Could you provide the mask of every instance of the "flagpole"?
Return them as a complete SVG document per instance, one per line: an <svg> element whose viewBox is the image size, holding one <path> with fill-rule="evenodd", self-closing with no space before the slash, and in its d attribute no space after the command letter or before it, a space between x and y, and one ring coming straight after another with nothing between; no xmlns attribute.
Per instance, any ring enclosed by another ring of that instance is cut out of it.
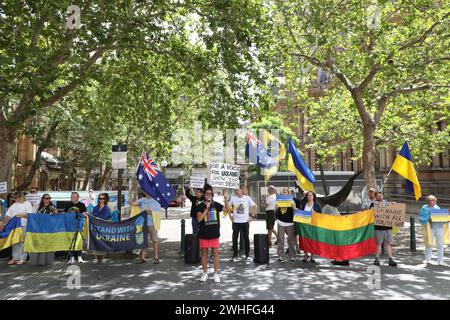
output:
<svg viewBox="0 0 450 320"><path fill-rule="evenodd" d="M384 181L382 187L381 185L381 190L380 190L382 193L385 184L386 184L387 181L392 171L392 166L388 173Z"/></svg>

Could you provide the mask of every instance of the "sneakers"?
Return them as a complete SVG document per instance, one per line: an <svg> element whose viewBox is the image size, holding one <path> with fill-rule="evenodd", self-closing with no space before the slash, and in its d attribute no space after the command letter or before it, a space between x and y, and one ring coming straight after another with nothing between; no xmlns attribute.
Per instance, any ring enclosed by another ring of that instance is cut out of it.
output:
<svg viewBox="0 0 450 320"><path fill-rule="evenodd" d="M206 282L208 279L208 273L203 273L200 280L202 282Z"/></svg>
<svg viewBox="0 0 450 320"><path fill-rule="evenodd" d="M220 283L220 278L218 274L219 273L214 273L214 282L216 283Z"/></svg>
<svg viewBox="0 0 450 320"><path fill-rule="evenodd" d="M229 262L234 262L237 258L237 256L234 256L230 258Z"/></svg>
<svg viewBox="0 0 450 320"><path fill-rule="evenodd" d="M245 257L245 261L251 260L250 259L249 255L246 255Z"/></svg>
<svg viewBox="0 0 450 320"><path fill-rule="evenodd" d="M389 258L389 264L388 262L389 266L396 267L397 267L397 263L391 258Z"/></svg>
<svg viewBox="0 0 450 320"><path fill-rule="evenodd" d="M295 258L291 258L291 262L294 263L295 263L296 259Z"/></svg>
<svg viewBox="0 0 450 320"><path fill-rule="evenodd" d="M380 266L380 262L378 257L376 257L373 263L374 265L379 266Z"/></svg>
<svg viewBox="0 0 450 320"><path fill-rule="evenodd" d="M8 264L9 265L13 265L17 263L17 262L18 261L13 259L9 261Z"/></svg>
<svg viewBox="0 0 450 320"><path fill-rule="evenodd" d="M18 265L21 265L26 263L26 260L19 260L15 263Z"/></svg>
<svg viewBox="0 0 450 320"><path fill-rule="evenodd" d="M438 261L437 264L440 266L447 266L447 265L444 261L440 260L442 261Z"/></svg>
<svg viewBox="0 0 450 320"><path fill-rule="evenodd" d="M286 260L280 257L279 257L277 261L280 262L284 263L285 261L286 263Z"/></svg>
<svg viewBox="0 0 450 320"><path fill-rule="evenodd" d="M81 263L85 263L85 262L80 255L77 260L77 262L83 264Z"/></svg>
<svg viewBox="0 0 450 320"><path fill-rule="evenodd" d="M70 265L75 264L75 258L73 256L69 259L68 264Z"/></svg>
<svg viewBox="0 0 450 320"><path fill-rule="evenodd" d="M427 265L430 264L430 260L425 259L425 261L424 259L422 263Z"/></svg>

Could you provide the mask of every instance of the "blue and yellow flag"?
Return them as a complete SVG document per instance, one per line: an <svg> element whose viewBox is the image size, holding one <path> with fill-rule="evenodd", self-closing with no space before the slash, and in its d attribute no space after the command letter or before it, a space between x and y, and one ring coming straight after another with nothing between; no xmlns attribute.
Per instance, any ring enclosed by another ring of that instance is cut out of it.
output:
<svg viewBox="0 0 450 320"><path fill-rule="evenodd" d="M418 179L417 175L412 162L412 158L407 142L405 142L400 152L397 156L393 164L391 169L397 172L398 174L406 179L406 188L408 192L414 192L416 201L421 197L421 188Z"/></svg>
<svg viewBox="0 0 450 320"><path fill-rule="evenodd" d="M313 183L315 182L315 178L312 172L308 166L307 166L299 152L295 146L291 138L290 137L288 148L288 170L293 172L296 174L299 185L304 191L311 191L315 192L315 187L314 189Z"/></svg>
<svg viewBox="0 0 450 320"><path fill-rule="evenodd" d="M47 214L29 214L28 216L24 251L31 253L44 252L67 251L72 250L77 251L82 250L83 246L82 235L79 233L76 238L77 240L73 249L71 247L72 241L77 230L81 231L83 218L77 219L77 213L68 213L51 215Z"/></svg>
<svg viewBox="0 0 450 320"><path fill-rule="evenodd" d="M23 231L21 223L21 218L13 217L5 226L3 230L0 234L0 250L3 250L15 244L19 243L23 241Z"/></svg>
<svg viewBox="0 0 450 320"><path fill-rule="evenodd" d="M286 149L279 139L278 139L265 129L263 135L262 142L267 151L268 156L272 158L275 163L272 167L262 169L262 173L266 182L274 175L278 172L279 164L280 160L285 159L286 155Z"/></svg>

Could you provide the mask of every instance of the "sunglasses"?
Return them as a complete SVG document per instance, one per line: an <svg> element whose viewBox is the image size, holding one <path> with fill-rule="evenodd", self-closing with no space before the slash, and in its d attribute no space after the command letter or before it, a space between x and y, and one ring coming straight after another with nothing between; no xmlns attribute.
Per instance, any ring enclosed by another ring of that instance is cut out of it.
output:
<svg viewBox="0 0 450 320"><path fill-rule="evenodd" d="M35 194L37 192L35 191L30 191L30 193Z"/></svg>
<svg viewBox="0 0 450 320"><path fill-rule="evenodd" d="M44 200L51 200L51 198L49 197L45 197Z"/></svg>
<svg viewBox="0 0 450 320"><path fill-rule="evenodd" d="M100 200L105 200L105 198L97 198Z"/></svg>

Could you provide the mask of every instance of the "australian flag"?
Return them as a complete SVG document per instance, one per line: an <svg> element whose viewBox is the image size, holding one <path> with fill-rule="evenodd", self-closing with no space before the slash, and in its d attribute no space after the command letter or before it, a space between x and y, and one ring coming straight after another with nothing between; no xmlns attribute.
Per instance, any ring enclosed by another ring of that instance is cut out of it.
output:
<svg viewBox="0 0 450 320"><path fill-rule="evenodd" d="M171 200L177 195L174 189L167 180L158 166L155 161L149 158L147 153L143 152L139 163L136 171L136 175L142 190L148 194L153 198L159 202L161 206L167 209Z"/></svg>
<svg viewBox="0 0 450 320"><path fill-rule="evenodd" d="M248 158L250 163L253 163L257 165L261 168L266 168L264 169L271 168L278 163L270 156L262 143L249 131L247 131L246 155Z"/></svg>

